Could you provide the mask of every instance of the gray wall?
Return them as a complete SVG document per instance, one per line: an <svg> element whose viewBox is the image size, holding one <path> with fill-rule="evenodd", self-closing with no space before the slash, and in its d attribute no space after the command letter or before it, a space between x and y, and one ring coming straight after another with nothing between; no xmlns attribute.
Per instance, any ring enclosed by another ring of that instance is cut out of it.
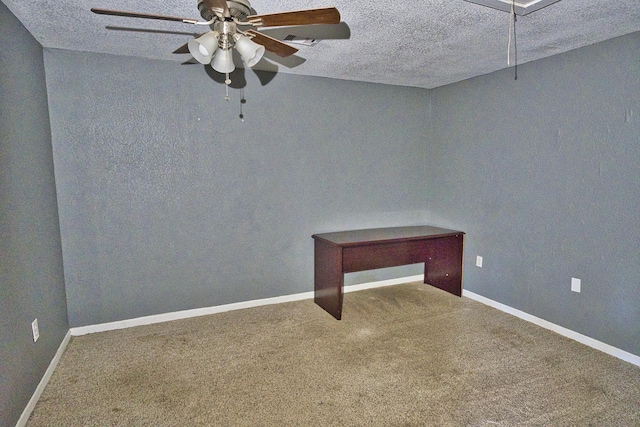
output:
<svg viewBox="0 0 640 427"><path fill-rule="evenodd" d="M71 325L83 325L170 311L307 291L312 288L312 233L356 227L426 223L466 230L465 288L639 355L638 187L638 34L632 35L522 66L516 82L511 69L430 91L279 74L265 87L248 71L244 123L239 121L240 91L234 89L231 102L223 102L223 87L210 79L202 67L45 49ZM570 277L583 279L583 293L570 292ZM385 278L376 272L355 278L355 282ZM474 267L475 254L485 256L485 268Z"/></svg>
<svg viewBox="0 0 640 427"><path fill-rule="evenodd" d="M515 82L512 69L432 90L433 132L428 151L430 208L449 225L467 231L465 259L465 288L487 297L628 351L640 356L640 32L521 66ZM578 294L570 291L571 276L582 279L582 292ZM476 254L484 257L484 268L475 267Z"/></svg>
<svg viewBox="0 0 640 427"><path fill-rule="evenodd" d="M57 209L42 48L4 5L0 3L0 129L0 407L0 426L15 425L68 330L60 238ZM39 321L40 337L37 343L33 343L30 324L36 317Z"/></svg>
<svg viewBox="0 0 640 427"><path fill-rule="evenodd" d="M246 71L244 122L239 121L241 90L231 90L232 101L224 101L224 86L213 81L202 66L47 49L45 53L70 322L73 327L160 313L309 291L313 290L313 233L352 228L431 223L426 207L426 175L424 147L428 132L428 92L424 90L280 74L263 87L252 71ZM348 278L352 283L389 278L378 271ZM393 272L397 275L420 274L419 266Z"/></svg>

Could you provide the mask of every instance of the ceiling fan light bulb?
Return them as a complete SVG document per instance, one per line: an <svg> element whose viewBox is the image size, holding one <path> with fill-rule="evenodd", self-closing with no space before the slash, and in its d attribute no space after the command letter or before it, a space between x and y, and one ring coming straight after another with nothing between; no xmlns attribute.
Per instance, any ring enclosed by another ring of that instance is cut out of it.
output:
<svg viewBox="0 0 640 427"><path fill-rule="evenodd" d="M232 73L235 69L235 65L233 61L233 57L231 49L225 50L218 50L213 58L211 65L214 70L221 73Z"/></svg>
<svg viewBox="0 0 640 427"><path fill-rule="evenodd" d="M208 64L211 62L213 55L218 47L219 37L219 32L211 31L199 37L188 42L188 48L192 56L199 62L203 64Z"/></svg>
<svg viewBox="0 0 640 427"><path fill-rule="evenodd" d="M243 36L239 36L236 40L235 46L242 58L245 63L248 67L253 67L257 63L258 63L264 54L265 50L265 47L252 41L249 37Z"/></svg>

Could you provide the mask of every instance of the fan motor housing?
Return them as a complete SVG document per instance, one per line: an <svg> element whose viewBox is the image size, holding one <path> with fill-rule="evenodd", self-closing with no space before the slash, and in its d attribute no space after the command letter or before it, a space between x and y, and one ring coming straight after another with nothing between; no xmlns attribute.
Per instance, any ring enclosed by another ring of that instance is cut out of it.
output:
<svg viewBox="0 0 640 427"><path fill-rule="evenodd" d="M227 3L229 10L231 16L236 19L240 21L245 21L247 17L252 14L252 9L249 0L228 0ZM203 0L198 0L198 9L201 15L204 20L208 21L212 20L215 16L213 12L205 7Z"/></svg>

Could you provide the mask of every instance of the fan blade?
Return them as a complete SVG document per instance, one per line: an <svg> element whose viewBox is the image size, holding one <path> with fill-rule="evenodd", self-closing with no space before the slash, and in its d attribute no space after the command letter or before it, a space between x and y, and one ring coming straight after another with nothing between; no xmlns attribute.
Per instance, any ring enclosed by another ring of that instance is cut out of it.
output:
<svg viewBox="0 0 640 427"><path fill-rule="evenodd" d="M196 33L190 32L179 31L159 30L150 29L142 28L122 27L118 26L110 26L106 25L105 29L113 31L138 32L144 33L161 34L188 36L192 37L197 35Z"/></svg>
<svg viewBox="0 0 640 427"><path fill-rule="evenodd" d="M91 8L92 12L97 14L117 16L130 17L140 18L161 20L181 22L186 23L193 23L198 22L198 20L187 18L169 16L139 13L135 12L131 12L115 10L102 9L98 8Z"/></svg>
<svg viewBox="0 0 640 427"><path fill-rule="evenodd" d="M261 15L255 15L247 17L247 21L252 25L258 27L287 26L321 24L336 24L340 23L340 12L334 7L328 8L312 9Z"/></svg>
<svg viewBox="0 0 640 427"><path fill-rule="evenodd" d="M351 34L349 26L344 21L339 24L322 24L303 26L266 28L260 30L261 33L280 40L290 41L291 37L302 39L331 40L350 39Z"/></svg>
<svg viewBox="0 0 640 427"><path fill-rule="evenodd" d="M212 10L217 9L222 11L224 17L231 17L226 0L202 0L202 4L204 8L211 11Z"/></svg>
<svg viewBox="0 0 640 427"><path fill-rule="evenodd" d="M265 35L253 30L249 30L245 32L251 35L253 41L265 47L265 49L278 55L282 57L286 57L295 53L299 50L290 46L278 40Z"/></svg>

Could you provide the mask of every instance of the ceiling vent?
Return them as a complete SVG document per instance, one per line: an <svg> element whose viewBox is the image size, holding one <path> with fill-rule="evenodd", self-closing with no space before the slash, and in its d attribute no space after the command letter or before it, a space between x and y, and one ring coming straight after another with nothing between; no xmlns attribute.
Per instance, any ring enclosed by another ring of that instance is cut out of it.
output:
<svg viewBox="0 0 640 427"><path fill-rule="evenodd" d="M560 0L465 0L465 1L488 7L506 12L511 12L512 8L516 15L526 15L559 1Z"/></svg>
<svg viewBox="0 0 640 427"><path fill-rule="evenodd" d="M320 40L311 38L307 38L294 35L286 35L288 36L284 37L284 41L286 41L290 43L303 45L306 46L314 46L319 43Z"/></svg>

